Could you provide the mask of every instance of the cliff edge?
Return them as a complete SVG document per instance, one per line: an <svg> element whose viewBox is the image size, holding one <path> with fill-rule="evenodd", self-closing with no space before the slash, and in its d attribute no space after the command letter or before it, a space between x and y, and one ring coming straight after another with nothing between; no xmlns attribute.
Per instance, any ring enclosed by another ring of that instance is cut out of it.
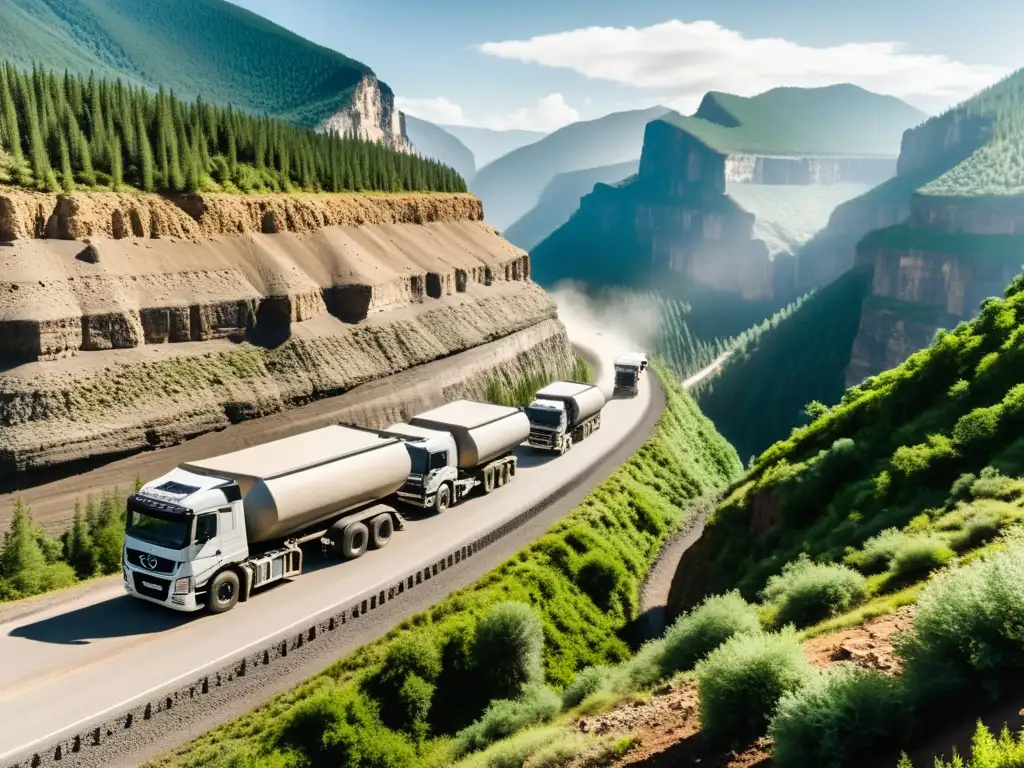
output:
<svg viewBox="0 0 1024 768"><path fill-rule="evenodd" d="M165 197L141 194L74 193L61 196L0 189L0 465L7 471L31 470L166 445L236 422L345 392L354 387L501 339L510 339L517 359L558 376L572 369L572 352L552 300L529 277L529 256L500 238L482 219L481 203L470 195L208 195Z"/></svg>

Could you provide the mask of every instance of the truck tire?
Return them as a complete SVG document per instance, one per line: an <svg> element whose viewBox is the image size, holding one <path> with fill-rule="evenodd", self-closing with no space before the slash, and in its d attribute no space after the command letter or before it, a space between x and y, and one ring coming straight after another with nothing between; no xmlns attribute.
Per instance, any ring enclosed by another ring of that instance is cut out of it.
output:
<svg viewBox="0 0 1024 768"><path fill-rule="evenodd" d="M437 514L443 514L451 506L451 490L449 484L442 484L438 490L435 498L434 509Z"/></svg>
<svg viewBox="0 0 1024 768"><path fill-rule="evenodd" d="M209 587L207 606L211 613L218 614L226 612L235 606L239 599L240 591L240 581L238 575L232 570L220 571L211 581Z"/></svg>
<svg viewBox="0 0 1024 768"><path fill-rule="evenodd" d="M494 490L495 482L495 474L492 467L483 472L483 477L482 490L485 495L490 493Z"/></svg>
<svg viewBox="0 0 1024 768"><path fill-rule="evenodd" d="M393 522L390 513L383 513L370 520L370 544L371 548L376 549L382 548L388 544L392 535L393 529Z"/></svg>
<svg viewBox="0 0 1024 768"><path fill-rule="evenodd" d="M347 559L355 559L361 556L367 550L369 543L369 531L366 525L361 522L352 522L344 530L342 540L342 554Z"/></svg>
<svg viewBox="0 0 1024 768"><path fill-rule="evenodd" d="M503 486L508 484L510 477L510 467L509 463L504 463L501 468L501 483Z"/></svg>

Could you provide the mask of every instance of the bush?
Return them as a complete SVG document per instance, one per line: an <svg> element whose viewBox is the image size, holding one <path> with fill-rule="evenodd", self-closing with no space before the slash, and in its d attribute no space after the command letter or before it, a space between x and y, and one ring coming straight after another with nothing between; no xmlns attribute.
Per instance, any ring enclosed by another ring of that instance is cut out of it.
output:
<svg viewBox="0 0 1024 768"><path fill-rule="evenodd" d="M1005 477L995 467L985 467L981 472L979 477L973 484L971 488L972 495L976 498L1003 499L1013 498L1017 494L1016 483L1013 478Z"/></svg>
<svg viewBox="0 0 1024 768"><path fill-rule="evenodd" d="M382 665L366 682L366 690L379 702L381 720L390 728L406 731L421 739L427 735L427 719L436 682L441 672L441 653L427 633L406 633L398 637L388 646Z"/></svg>
<svg viewBox="0 0 1024 768"><path fill-rule="evenodd" d="M921 579L931 572L947 564L954 554L945 540L937 536L925 534L905 535L897 548L890 565L890 575L893 580L903 583Z"/></svg>
<svg viewBox="0 0 1024 768"><path fill-rule="evenodd" d="M771 577L762 593L763 599L777 606L776 625L781 626L792 622L798 627L805 627L849 610L864 599L867 580L862 575L845 566L834 564L816 564L803 554L799 559L785 565L781 573Z"/></svg>
<svg viewBox="0 0 1024 768"><path fill-rule="evenodd" d="M896 640L896 649L903 661L904 677L913 700L924 707L943 702L947 696L981 692L994 696L1003 691L1015 674L1024 671L1024 642L1020 633L1024 623L1024 591L1019 587L1024 581L1024 542L1010 541L1004 551L990 553L969 564L940 574L922 590L918 602L913 632Z"/></svg>
<svg viewBox="0 0 1024 768"><path fill-rule="evenodd" d="M531 728L507 740L495 744L482 752L474 754L457 763L455 768L552 768L570 764L573 759L585 752L590 758L594 747L598 747L596 757L601 757L612 751L593 739L568 729L555 727Z"/></svg>
<svg viewBox="0 0 1024 768"><path fill-rule="evenodd" d="M948 499L948 503L963 500L968 500L971 496L971 490L978 477L972 473L965 473L960 475L951 487Z"/></svg>
<svg viewBox="0 0 1024 768"><path fill-rule="evenodd" d="M612 671L609 683L610 690L622 694L630 693L649 688L664 678L664 660L665 642L663 637L646 643L631 657Z"/></svg>
<svg viewBox="0 0 1024 768"><path fill-rule="evenodd" d="M562 696L563 708L569 709L578 705L585 699L602 689L607 685L610 679L610 671L604 666L591 666L578 673L573 681L563 692Z"/></svg>
<svg viewBox="0 0 1024 768"><path fill-rule="evenodd" d="M620 589L627 580L627 574L622 564L603 552L598 551L589 553L582 559L576 574L576 583L585 594L603 611L607 612L611 610Z"/></svg>
<svg viewBox="0 0 1024 768"><path fill-rule="evenodd" d="M662 667L665 676L681 670L691 669L696 663L710 652L735 635L740 634L752 634L760 631L761 627L755 607L744 601L737 590L727 594L708 597L689 613L679 617L665 634Z"/></svg>
<svg viewBox="0 0 1024 768"><path fill-rule="evenodd" d="M519 699L500 699L491 702L480 719L459 733L456 738L455 754L460 757L468 753L481 750L493 743L517 733L524 729L550 720L561 711L561 699L557 693L542 685L530 685Z"/></svg>
<svg viewBox="0 0 1024 768"><path fill-rule="evenodd" d="M803 768L810 765L819 768L851 768L868 764L872 751L897 743L906 735L908 723L903 692L898 681L876 671L843 665L832 669L816 670L805 686L782 695L768 731L774 743L773 764L778 768Z"/></svg>
<svg viewBox="0 0 1024 768"><path fill-rule="evenodd" d="M972 741L970 762L964 762L954 747L952 759L949 763L936 758L933 768L1016 768L1024 763L1024 735L1013 736L1005 723L998 739L992 733L979 719ZM904 752L896 768L915 768Z"/></svg>
<svg viewBox="0 0 1024 768"><path fill-rule="evenodd" d="M845 559L846 563L857 568L863 572L869 574L881 573L889 569L891 563L905 536L898 528L887 528L863 543L861 550L850 553Z"/></svg>
<svg viewBox="0 0 1024 768"><path fill-rule="evenodd" d="M786 693L797 690L807 681L810 674L810 665L794 630L788 627L780 633L764 633L737 635L709 654L695 669L698 683L702 732L712 745L718 747L744 746L764 735L780 699Z"/></svg>
<svg viewBox="0 0 1024 768"><path fill-rule="evenodd" d="M544 639L541 623L530 607L524 603L506 602L493 606L477 625L473 651L474 666L478 675L479 684L488 694L488 699L509 699L517 697L528 684L538 681L543 677L542 655Z"/></svg>

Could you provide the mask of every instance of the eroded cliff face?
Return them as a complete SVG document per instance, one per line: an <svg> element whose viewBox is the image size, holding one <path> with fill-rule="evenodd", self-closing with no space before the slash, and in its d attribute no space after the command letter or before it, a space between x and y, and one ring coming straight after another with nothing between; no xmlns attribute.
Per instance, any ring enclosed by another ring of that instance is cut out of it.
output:
<svg viewBox="0 0 1024 768"><path fill-rule="evenodd" d="M588 281L596 275L608 282L655 282L668 276L681 283L735 294L747 300L784 303L796 297L796 264L792 248L823 226L832 205L893 174L895 158L874 158L771 156L746 153L724 154L712 149L691 134L666 121L655 120L647 125L638 175L616 186L597 184L592 194L582 197L579 210L569 222L533 251L536 273L547 285L566 278Z"/></svg>
<svg viewBox="0 0 1024 768"><path fill-rule="evenodd" d="M221 195L166 199L158 196L87 193L57 196L6 191L0 197L0 329L0 465L18 470L166 444L238 421L349 391L354 387L507 338L519 363L500 351L493 359L526 366L531 346L537 346L536 370L568 374L573 359L552 299L529 279L529 258L484 223L479 201L467 195L358 196L348 195L238 197ZM484 376L479 365L466 376Z"/></svg>
<svg viewBox="0 0 1024 768"><path fill-rule="evenodd" d="M405 116L396 108L394 93L371 75L365 75L354 89L351 105L324 119L318 126L318 130L341 135L353 135L359 138L372 141L382 141L389 146L404 152L413 151L406 131Z"/></svg>

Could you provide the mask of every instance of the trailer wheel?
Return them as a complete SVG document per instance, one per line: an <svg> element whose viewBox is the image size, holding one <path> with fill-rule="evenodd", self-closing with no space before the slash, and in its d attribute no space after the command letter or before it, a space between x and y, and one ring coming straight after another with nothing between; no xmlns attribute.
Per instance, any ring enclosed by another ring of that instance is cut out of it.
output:
<svg viewBox="0 0 1024 768"><path fill-rule="evenodd" d="M367 550L369 543L369 532L367 526L360 522L352 522L344 530L342 540L342 552L345 558L350 559L354 559L360 557Z"/></svg>
<svg viewBox="0 0 1024 768"><path fill-rule="evenodd" d="M390 513L382 513L371 520L370 525L370 534L371 546L374 550L382 548L388 544L392 535L393 529L393 522Z"/></svg>
<svg viewBox="0 0 1024 768"><path fill-rule="evenodd" d="M483 472L483 494L489 494L494 490L495 480L493 468L489 468Z"/></svg>
<svg viewBox="0 0 1024 768"><path fill-rule="evenodd" d="M434 509L437 514L443 514L449 507L451 503L451 492L448 484L443 484L438 488L435 500Z"/></svg>
<svg viewBox="0 0 1024 768"><path fill-rule="evenodd" d="M565 451L567 452L571 450L573 446L573 441L571 436L566 438L565 447Z"/></svg>
<svg viewBox="0 0 1024 768"><path fill-rule="evenodd" d="M211 581L209 587L208 609L212 613L217 614L225 612L233 608L238 601L240 592L240 581L237 574L231 570L226 570L217 574Z"/></svg>
<svg viewBox="0 0 1024 768"><path fill-rule="evenodd" d="M502 465L501 472L501 482L503 486L509 482L510 478L510 467L508 463Z"/></svg>

